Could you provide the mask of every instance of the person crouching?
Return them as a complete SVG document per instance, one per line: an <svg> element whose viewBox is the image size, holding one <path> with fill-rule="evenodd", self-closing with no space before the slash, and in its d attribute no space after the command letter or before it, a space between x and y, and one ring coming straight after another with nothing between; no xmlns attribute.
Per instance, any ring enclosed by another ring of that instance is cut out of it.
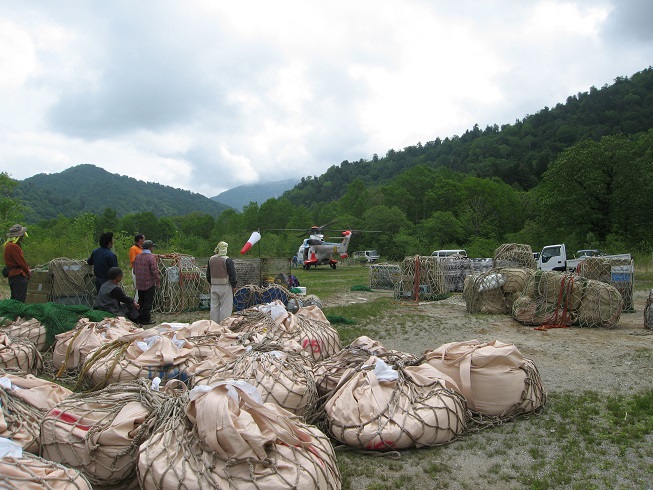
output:
<svg viewBox="0 0 653 490"><path fill-rule="evenodd" d="M94 305L94 309L107 311L116 315L125 317L133 321L137 321L139 316L138 310L140 305L132 298L126 295L119 284L123 278L123 271L118 267L111 267L108 271L108 280L101 285Z"/></svg>

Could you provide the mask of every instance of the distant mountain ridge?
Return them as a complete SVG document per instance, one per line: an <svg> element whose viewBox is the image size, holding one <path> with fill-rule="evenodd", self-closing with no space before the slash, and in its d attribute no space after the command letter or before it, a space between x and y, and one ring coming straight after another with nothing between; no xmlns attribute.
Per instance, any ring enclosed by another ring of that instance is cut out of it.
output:
<svg viewBox="0 0 653 490"><path fill-rule="evenodd" d="M38 174L20 181L15 194L26 208L24 213L26 222L33 223L41 220L55 218L60 215L71 217L83 212L89 212L100 215L107 207L115 210L118 216L133 213L149 211L158 217L186 215L197 211L216 217L230 207L200 194L151 182L146 182L129 177L111 173L92 164L81 164L53 174Z"/></svg>
<svg viewBox="0 0 653 490"><path fill-rule="evenodd" d="M277 181L259 184L249 184L236 187L223 192L211 198L242 212L243 207L252 202L257 202L259 205L271 198L278 198L285 192L295 187L301 181L298 179L287 179Z"/></svg>

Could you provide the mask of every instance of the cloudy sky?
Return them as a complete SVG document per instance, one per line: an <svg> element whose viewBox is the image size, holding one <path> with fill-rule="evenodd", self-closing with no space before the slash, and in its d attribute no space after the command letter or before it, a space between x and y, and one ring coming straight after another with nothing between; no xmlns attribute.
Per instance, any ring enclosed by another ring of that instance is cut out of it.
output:
<svg viewBox="0 0 653 490"><path fill-rule="evenodd" d="M474 0L333 0L329 2L249 0L230 2L213 0L71 1L0 0L0 170L20 180L35 174L57 172L82 163L96 164L111 172L199 192L209 197L239 185L321 174L331 165L386 155L386 151L461 133L475 125L505 124L561 102L570 95L612 83L617 76L629 76L653 64L653 3L649 0Z"/></svg>

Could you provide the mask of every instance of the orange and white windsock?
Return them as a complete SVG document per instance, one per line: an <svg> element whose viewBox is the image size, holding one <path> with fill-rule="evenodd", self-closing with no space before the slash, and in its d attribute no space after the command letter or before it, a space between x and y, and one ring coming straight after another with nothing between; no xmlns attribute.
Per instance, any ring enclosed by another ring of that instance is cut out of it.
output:
<svg viewBox="0 0 653 490"><path fill-rule="evenodd" d="M244 254L251 249L251 247L259 241L261 237L261 235L258 231L254 231L251 235L244 246L243 247L239 253Z"/></svg>

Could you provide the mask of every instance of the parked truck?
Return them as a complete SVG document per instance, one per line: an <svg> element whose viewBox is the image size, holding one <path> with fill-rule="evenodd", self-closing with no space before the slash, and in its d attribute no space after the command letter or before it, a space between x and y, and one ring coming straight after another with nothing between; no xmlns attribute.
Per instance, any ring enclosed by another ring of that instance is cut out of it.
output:
<svg viewBox="0 0 653 490"><path fill-rule="evenodd" d="M574 257L568 257L565 244L557 244L545 246L540 253L537 263L537 269L547 271L574 271L580 262L591 256L599 256L608 259L620 259L631 260L631 254L626 254L606 255L602 254L597 250L591 250L587 249L577 251Z"/></svg>

